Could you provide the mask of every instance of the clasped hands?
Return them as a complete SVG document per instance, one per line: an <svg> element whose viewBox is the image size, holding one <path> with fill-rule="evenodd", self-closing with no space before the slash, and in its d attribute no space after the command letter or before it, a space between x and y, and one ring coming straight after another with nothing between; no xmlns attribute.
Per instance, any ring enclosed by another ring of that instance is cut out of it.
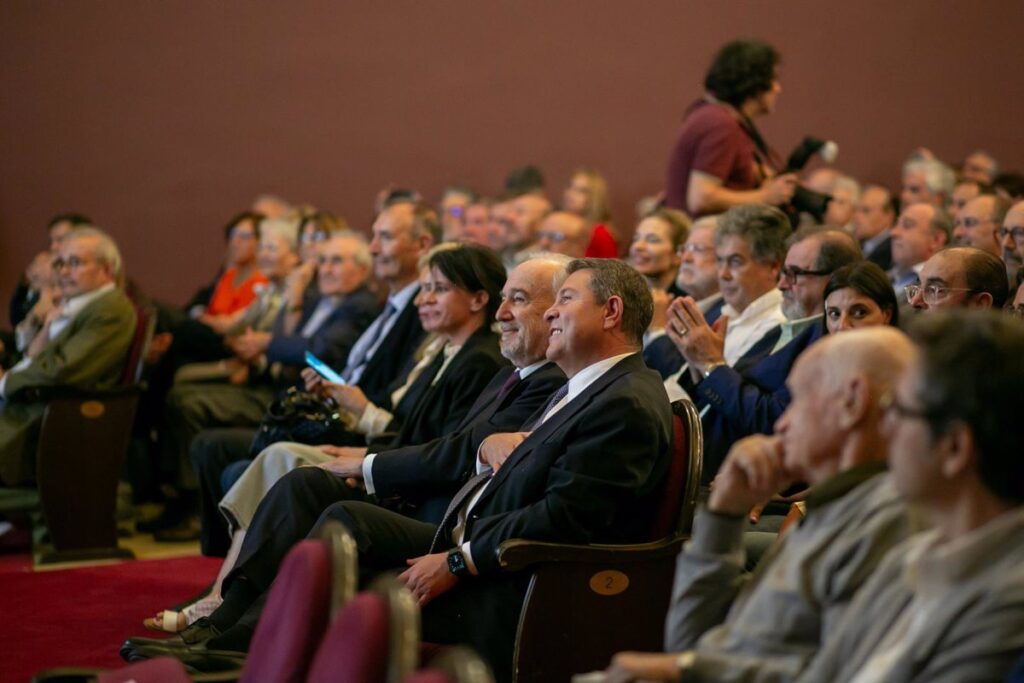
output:
<svg viewBox="0 0 1024 683"><path fill-rule="evenodd" d="M728 323L728 317L719 317L714 326L708 325L693 297L676 297L668 307L666 332L688 364L695 380L699 380L707 367L713 364L725 362L724 353L725 339Z"/></svg>

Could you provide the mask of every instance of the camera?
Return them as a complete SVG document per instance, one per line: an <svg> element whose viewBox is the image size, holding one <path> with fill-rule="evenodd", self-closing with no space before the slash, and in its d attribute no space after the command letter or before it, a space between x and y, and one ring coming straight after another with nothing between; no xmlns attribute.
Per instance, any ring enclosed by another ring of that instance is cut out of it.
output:
<svg viewBox="0 0 1024 683"><path fill-rule="evenodd" d="M789 215L791 222L794 226L799 224L799 213L808 213L819 223L823 222L824 216L832 197L827 194L820 193L798 185L789 204L782 208ZM835 143L808 136L793 150L788 159L783 173L797 172L803 169L813 156L817 155L828 163L832 163L838 155L838 147Z"/></svg>

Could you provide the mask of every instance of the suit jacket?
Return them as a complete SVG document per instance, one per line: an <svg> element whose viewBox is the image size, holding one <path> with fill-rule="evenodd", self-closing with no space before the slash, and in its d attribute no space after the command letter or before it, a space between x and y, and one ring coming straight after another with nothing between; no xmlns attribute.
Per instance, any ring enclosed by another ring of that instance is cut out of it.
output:
<svg viewBox="0 0 1024 683"><path fill-rule="evenodd" d="M485 324L470 336L453 358L441 378L435 383L431 383L434 373L423 372L404 395L394 411L394 418L388 428L388 433L373 440L369 446L373 451L415 444L421 444L457 430L478 397L499 369L508 365L508 361L500 354L497 335Z"/></svg>
<svg viewBox="0 0 1024 683"><path fill-rule="evenodd" d="M643 356L647 366L659 372L664 380L680 370L685 361L668 335L663 335L650 343L643 351ZM706 322L713 326L720 316L725 303L721 296L703 314ZM774 340L779 337L776 331Z"/></svg>
<svg viewBox="0 0 1024 683"><path fill-rule="evenodd" d="M611 543L638 542L646 538L656 505L654 498L667 472L671 434L671 409L659 375L645 367L639 353L622 360L540 426L509 456L470 511L464 532L480 575L498 572L497 549L501 542L513 538L566 543Z"/></svg>
<svg viewBox="0 0 1024 683"><path fill-rule="evenodd" d="M885 271L889 271L893 266L891 251L891 237L887 237L883 241L876 246L870 253L864 253L866 259L877 264Z"/></svg>
<svg viewBox="0 0 1024 683"><path fill-rule="evenodd" d="M85 390L114 388L119 383L135 331L136 315L134 308L122 291L115 289L103 294L83 308L73 320L24 368L8 374L5 386L7 401L0 414L0 479L8 486L21 485L32 477L36 441L45 403L21 400L34 390L63 387Z"/></svg>
<svg viewBox="0 0 1024 683"><path fill-rule="evenodd" d="M286 312L282 311L275 323L272 338L266 353L269 362L301 367L305 365L305 352L310 351L330 366L339 370L344 368L350 350L354 343L380 312L381 307L375 295L364 285L345 296L311 336L303 337L300 332L315 310L321 297L312 297L306 301L294 334L288 335L283 334L282 326Z"/></svg>
<svg viewBox="0 0 1024 683"><path fill-rule="evenodd" d="M386 409L392 409L390 395L395 383L405 376L414 364L414 354L421 342L425 333L420 323L417 307L413 304L414 296L405 307L398 313L396 321L368 362L357 384L370 401L376 405Z"/></svg>
<svg viewBox="0 0 1024 683"><path fill-rule="evenodd" d="M732 444L743 437L759 433L767 434L772 433L774 423L785 410L791 399L785 382L798 356L809 346L825 334L824 325L814 323L779 350L742 371L724 366L718 368L697 385L693 395L697 408L703 414L704 452L703 483L710 483Z"/></svg>
<svg viewBox="0 0 1024 683"><path fill-rule="evenodd" d="M464 474L474 466L479 445L491 433L519 431L533 414L546 404L553 393L566 382L565 375L556 364L549 362L518 383L499 400L500 389L515 370L512 366L501 369L482 392L454 433L446 434L428 443L382 451L375 458L372 465L373 485L379 497L400 496L405 499L419 499L425 490L446 500L456 491Z"/></svg>

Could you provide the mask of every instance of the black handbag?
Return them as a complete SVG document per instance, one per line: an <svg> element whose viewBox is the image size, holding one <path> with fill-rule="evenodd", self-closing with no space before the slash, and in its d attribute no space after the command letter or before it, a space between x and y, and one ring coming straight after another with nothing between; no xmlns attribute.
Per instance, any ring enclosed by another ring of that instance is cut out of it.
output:
<svg viewBox="0 0 1024 683"><path fill-rule="evenodd" d="M281 441L291 441L311 445L335 444L345 442L347 429L336 403L331 398L324 398L292 387L278 397L271 403L261 421L250 449L250 455L254 458L268 446Z"/></svg>

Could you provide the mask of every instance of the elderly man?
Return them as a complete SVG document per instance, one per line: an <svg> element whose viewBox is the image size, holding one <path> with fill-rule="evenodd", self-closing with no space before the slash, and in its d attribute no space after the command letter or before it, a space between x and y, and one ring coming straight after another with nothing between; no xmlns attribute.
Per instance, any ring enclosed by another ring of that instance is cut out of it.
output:
<svg viewBox="0 0 1024 683"><path fill-rule="evenodd" d="M1008 297L1008 286L1002 261L988 252L972 247L954 247L939 252L926 262L920 271L920 284L908 285L905 289L906 298L917 312L959 308L1002 308Z"/></svg>
<svg viewBox="0 0 1024 683"><path fill-rule="evenodd" d="M927 203L917 203L905 207L891 231L891 245L893 265L889 272L889 276L898 294L906 285L918 282L918 274L925 261L948 244L951 238L952 225L947 213L942 209Z"/></svg>
<svg viewBox="0 0 1024 683"><path fill-rule="evenodd" d="M968 179L962 179L954 186L948 207L948 211L951 217L955 222L960 212L968 202L982 195L987 195L994 194L993 188L988 185L983 185L976 180Z"/></svg>
<svg viewBox="0 0 1024 683"><path fill-rule="evenodd" d="M913 358L913 345L899 330L878 327L853 331L824 340L799 358L789 381L794 398L776 425L776 436L751 436L732 447L705 507L695 519L693 536L678 558L674 590L666 623L666 649L680 654L622 653L614 658L608 681L791 681L806 666L886 552L915 529L885 469L886 445L880 401ZM811 484L805 520L782 537L754 574L745 574L742 538L748 510L767 501L791 482L803 480Z"/></svg>
<svg viewBox="0 0 1024 683"><path fill-rule="evenodd" d="M624 542L641 540L651 519L655 495L666 473L672 414L658 375L644 367L639 355L642 337L652 315L652 301L644 278L621 262L607 259L582 259L569 263L569 275L545 315L550 331L546 356L560 367L570 381L519 432L492 434L481 444L478 474L466 481L474 468L447 471L443 478L416 487L420 494L450 494L464 481L440 525L416 521L366 502L348 501L329 506L320 519L338 519L352 530L359 546L362 566L366 574L406 566L401 577L425 607L421 615L425 641L470 644L483 654L501 682L511 679L512 644L528 577L503 571L496 559L498 544L519 536L554 542ZM256 529L272 516L273 491L258 511L235 570L226 578L225 604L184 636L190 640L210 636L203 647L245 649L252 632L238 622L270 584L287 544L253 546ZM147 650L149 654L170 653L194 665L203 659L202 647L182 645ZM379 486L377 467L386 460L383 454L373 462L374 486ZM342 476L362 471L361 462L353 469L341 468Z"/></svg>
<svg viewBox="0 0 1024 683"><path fill-rule="evenodd" d="M424 334L414 302L418 289L418 262L440 238L441 232L435 213L427 207L406 201L395 203L383 210L374 222L369 246L375 277L388 288L386 307L355 341L345 357L324 359L336 362L347 382L358 387L374 405L391 408L391 384L405 375L414 364L413 356ZM216 506L224 493L220 477L227 465L247 458L255 432L251 427L240 429L208 429L193 439L190 456L200 482L203 552L212 555L223 555L227 550L228 533Z"/></svg>
<svg viewBox="0 0 1024 683"><path fill-rule="evenodd" d="M551 202L543 196L531 193L518 196L511 200L501 220L505 231L505 243L502 258L507 268L511 269L526 256L530 247L534 244L538 227L543 219L552 211Z"/></svg>
<svg viewBox="0 0 1024 683"><path fill-rule="evenodd" d="M780 323L778 333L768 338L739 363L731 364L721 351L719 335L695 316L691 300L680 299L672 304L668 333L689 365L689 376L680 375L678 382L694 399L701 410L705 433L704 480L710 482L730 446L742 436L771 430L771 425L788 403L784 382L797 356L822 335L823 291L833 270L862 258L853 238L841 231L812 227L800 231L793 236L779 279L779 287L783 291L785 319Z"/></svg>
<svg viewBox="0 0 1024 683"><path fill-rule="evenodd" d="M955 220L952 234L954 243L960 246L971 246L988 252L999 258L1002 252L999 236L999 229L1010 207L1010 201L994 195L983 195L967 202L957 216Z"/></svg>
<svg viewBox="0 0 1024 683"><path fill-rule="evenodd" d="M536 249L565 255L571 258L583 258L590 236L589 226L583 217L573 213L558 211L550 214L542 220L537 235Z"/></svg>
<svg viewBox="0 0 1024 683"><path fill-rule="evenodd" d="M1002 255L1010 281L1015 281L1017 270L1024 266L1024 202L1019 202L1012 206L1005 216L998 233L1002 250Z"/></svg>
<svg viewBox="0 0 1024 683"><path fill-rule="evenodd" d="M890 231L896 219L896 214L891 194L886 188L876 185L870 185L864 189L856 208L853 218L853 234L860 243L865 258L877 264L884 270L889 270L892 266L891 241Z"/></svg>
<svg viewBox="0 0 1024 683"><path fill-rule="evenodd" d="M902 376L887 402L890 469L896 489L907 502L923 509L936 527L895 547L855 597L841 621L833 623L818 658L803 674L801 681L908 683L967 681L1002 681L1024 648L1024 466L1020 453L1024 427L1019 415L1020 388L1024 382L1024 326L989 310L936 315L916 322L911 333L921 346L919 357Z"/></svg>
<svg viewBox="0 0 1024 683"><path fill-rule="evenodd" d="M64 387L79 389L102 389L114 387L120 379L134 332L136 316L131 303L117 285L122 275L122 262L117 246L107 234L93 227L79 227L62 238L54 265L61 302L46 317L40 330L28 346L24 359L6 371L0 369L0 480L6 486L24 485L34 477L34 460L40 426L45 405L39 398L49 389Z"/></svg>
<svg viewBox="0 0 1024 683"><path fill-rule="evenodd" d="M980 183L991 184L995 179L999 173L998 161L990 154L982 150L976 150L966 157L963 162L961 170L961 175L965 178L972 179Z"/></svg>
<svg viewBox="0 0 1024 683"><path fill-rule="evenodd" d="M947 203L955 184L955 175L952 169L937 159L912 159L903 166L901 202L904 208L916 203L923 202L942 209Z"/></svg>

